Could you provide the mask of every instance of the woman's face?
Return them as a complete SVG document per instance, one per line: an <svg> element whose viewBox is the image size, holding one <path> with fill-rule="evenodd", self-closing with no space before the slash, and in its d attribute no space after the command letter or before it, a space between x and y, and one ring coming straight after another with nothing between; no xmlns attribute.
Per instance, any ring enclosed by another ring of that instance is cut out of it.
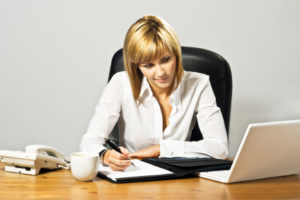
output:
<svg viewBox="0 0 300 200"><path fill-rule="evenodd" d="M138 66L143 75L146 77L152 89L153 90L161 92L168 91L172 89L175 77L176 65L176 59L175 55L169 52L165 52L158 58L150 62L144 63L143 63Z"/></svg>

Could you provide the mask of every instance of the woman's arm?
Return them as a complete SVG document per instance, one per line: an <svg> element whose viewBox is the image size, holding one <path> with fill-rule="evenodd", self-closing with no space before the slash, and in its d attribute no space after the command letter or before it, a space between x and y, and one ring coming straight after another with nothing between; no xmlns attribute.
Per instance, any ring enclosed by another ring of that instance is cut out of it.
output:
<svg viewBox="0 0 300 200"><path fill-rule="evenodd" d="M133 153L129 153L128 156L128 157L132 158L136 158L140 159L147 158L159 157L160 155L160 146L158 143L157 145L153 145L144 149L141 150Z"/></svg>
<svg viewBox="0 0 300 200"><path fill-rule="evenodd" d="M214 157L224 159L228 156L228 142L227 137L226 130L223 117L220 108L216 104L216 99L209 80L208 80L206 85L203 90L198 104L196 109L197 111L196 118L203 137L203 140L196 142L191 142L185 145L185 150L188 152L193 152L193 148L199 150L198 152L207 154Z"/></svg>
<svg viewBox="0 0 300 200"><path fill-rule="evenodd" d="M120 113L122 105L123 100L123 96L124 91L122 85L122 74L117 72L112 78L104 90L98 103L95 109L95 113L90 122L88 128L87 132L82 136L80 147L81 151L91 152L95 152L97 153L106 148L104 146L104 143L105 140L111 132L113 128L118 120Z"/></svg>

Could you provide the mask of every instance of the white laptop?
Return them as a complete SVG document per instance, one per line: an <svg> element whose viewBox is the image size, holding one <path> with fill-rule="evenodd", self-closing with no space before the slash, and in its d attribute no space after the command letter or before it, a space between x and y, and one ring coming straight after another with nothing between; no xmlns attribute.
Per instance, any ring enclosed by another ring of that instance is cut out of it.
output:
<svg viewBox="0 0 300 200"><path fill-rule="evenodd" d="M225 183L231 183L252 180L274 177L296 174L300 173L300 120L294 120L292 121L287 121L251 124L250 124L247 129L239 148L230 170L203 172L199 173L199 176L205 178Z"/></svg>

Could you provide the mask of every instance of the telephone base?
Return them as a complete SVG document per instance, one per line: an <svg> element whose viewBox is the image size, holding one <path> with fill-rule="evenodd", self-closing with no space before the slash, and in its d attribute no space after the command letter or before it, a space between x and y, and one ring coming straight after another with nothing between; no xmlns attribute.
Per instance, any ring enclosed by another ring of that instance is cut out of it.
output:
<svg viewBox="0 0 300 200"><path fill-rule="evenodd" d="M63 159L65 158L60 158L43 154L42 152L37 154L33 152L30 153L28 152L13 151L5 150L1 151L0 149L0 162L3 162L5 165L5 171L30 175L36 175L40 173L41 169L47 169L51 170L53 169L68 168L69 164Z"/></svg>
<svg viewBox="0 0 300 200"><path fill-rule="evenodd" d="M39 174L40 168L39 169L35 168L25 167L19 167L15 166L5 165L5 171L7 172L11 172L24 174L31 175L35 175Z"/></svg>

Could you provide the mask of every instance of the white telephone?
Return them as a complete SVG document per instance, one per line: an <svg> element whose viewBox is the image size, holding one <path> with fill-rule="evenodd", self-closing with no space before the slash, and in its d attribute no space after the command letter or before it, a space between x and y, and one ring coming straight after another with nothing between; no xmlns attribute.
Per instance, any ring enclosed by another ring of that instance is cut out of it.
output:
<svg viewBox="0 0 300 200"><path fill-rule="evenodd" d="M0 161L5 163L5 171L25 174L34 175L39 174L42 168L48 169L69 168L69 159L66 159L63 154L56 149L45 145L29 145L25 147L25 152L20 151L0 150Z"/></svg>

